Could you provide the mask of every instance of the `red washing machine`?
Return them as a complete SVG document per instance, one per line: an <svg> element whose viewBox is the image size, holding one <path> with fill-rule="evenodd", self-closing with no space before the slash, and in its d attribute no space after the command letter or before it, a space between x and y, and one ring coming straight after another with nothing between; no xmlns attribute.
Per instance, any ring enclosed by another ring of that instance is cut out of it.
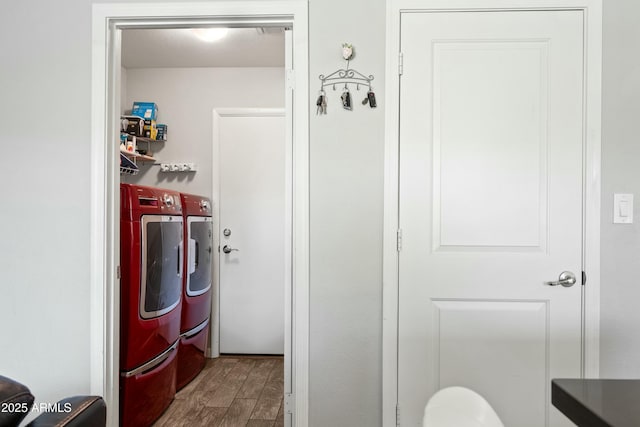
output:
<svg viewBox="0 0 640 427"><path fill-rule="evenodd" d="M184 219L184 229L186 252L184 269L186 273L183 282L182 309L178 358L177 386L178 390L188 384L202 369L205 363L205 354L209 333L209 322L211 310L211 294L213 251L213 229L211 200L205 197L181 193Z"/></svg>
<svg viewBox="0 0 640 427"><path fill-rule="evenodd" d="M180 332L181 299L184 261L183 240L183 221L180 194L172 191L121 183L121 219L120 228L121 240L120 393L120 426L150 426L164 411L172 401L176 390L177 354Z"/></svg>

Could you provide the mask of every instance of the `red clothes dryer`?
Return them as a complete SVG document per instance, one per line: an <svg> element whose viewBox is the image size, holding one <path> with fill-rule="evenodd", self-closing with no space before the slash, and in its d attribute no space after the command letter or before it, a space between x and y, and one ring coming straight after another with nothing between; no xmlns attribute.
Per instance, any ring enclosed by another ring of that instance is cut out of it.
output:
<svg viewBox="0 0 640 427"><path fill-rule="evenodd" d="M179 343L181 299L184 261L183 240L183 221L180 194L172 191L126 184L120 184L121 212L120 232L121 236L120 349L120 426L150 426L170 404L175 394L177 363L177 348Z"/></svg>
<svg viewBox="0 0 640 427"><path fill-rule="evenodd" d="M211 310L211 293L213 253L213 230L211 201L207 197L181 193L184 219L184 229L186 253L184 268L185 272L183 284L181 324L180 330L181 334L178 355L177 389L184 387L201 371L205 363L205 354L209 333L209 321Z"/></svg>

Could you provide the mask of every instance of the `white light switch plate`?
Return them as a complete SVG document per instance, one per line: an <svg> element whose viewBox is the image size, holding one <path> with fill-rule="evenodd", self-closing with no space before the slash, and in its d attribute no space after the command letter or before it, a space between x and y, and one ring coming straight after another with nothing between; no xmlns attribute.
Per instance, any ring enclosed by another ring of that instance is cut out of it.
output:
<svg viewBox="0 0 640 427"><path fill-rule="evenodd" d="M614 209L613 222L615 223L628 224L633 223L633 194L614 194Z"/></svg>

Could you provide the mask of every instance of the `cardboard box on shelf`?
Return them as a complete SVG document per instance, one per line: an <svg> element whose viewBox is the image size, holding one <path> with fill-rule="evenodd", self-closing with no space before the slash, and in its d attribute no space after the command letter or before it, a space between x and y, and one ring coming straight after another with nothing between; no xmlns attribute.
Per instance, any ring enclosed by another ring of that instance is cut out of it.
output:
<svg viewBox="0 0 640 427"><path fill-rule="evenodd" d="M131 116L127 116L124 120L126 120L126 127L125 132L128 134L138 136L144 136L144 120L138 117Z"/></svg>
<svg viewBox="0 0 640 427"><path fill-rule="evenodd" d="M152 102L145 102L135 101L133 105L131 114L142 118L146 120L157 120L158 108L156 104Z"/></svg>
<svg viewBox="0 0 640 427"><path fill-rule="evenodd" d="M153 140L157 139L157 130L156 121L154 120L144 120L144 136Z"/></svg>
<svg viewBox="0 0 640 427"><path fill-rule="evenodd" d="M157 124L157 140L166 141L167 139L167 125L165 124Z"/></svg>

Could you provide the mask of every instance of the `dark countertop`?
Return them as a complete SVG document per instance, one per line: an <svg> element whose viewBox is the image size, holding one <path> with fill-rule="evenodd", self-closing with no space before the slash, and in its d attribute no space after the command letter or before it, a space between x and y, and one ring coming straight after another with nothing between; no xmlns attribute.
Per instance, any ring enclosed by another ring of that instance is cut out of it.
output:
<svg viewBox="0 0 640 427"><path fill-rule="evenodd" d="M640 380L592 379L553 379L552 384L552 404L576 424L580 427L640 427Z"/></svg>

